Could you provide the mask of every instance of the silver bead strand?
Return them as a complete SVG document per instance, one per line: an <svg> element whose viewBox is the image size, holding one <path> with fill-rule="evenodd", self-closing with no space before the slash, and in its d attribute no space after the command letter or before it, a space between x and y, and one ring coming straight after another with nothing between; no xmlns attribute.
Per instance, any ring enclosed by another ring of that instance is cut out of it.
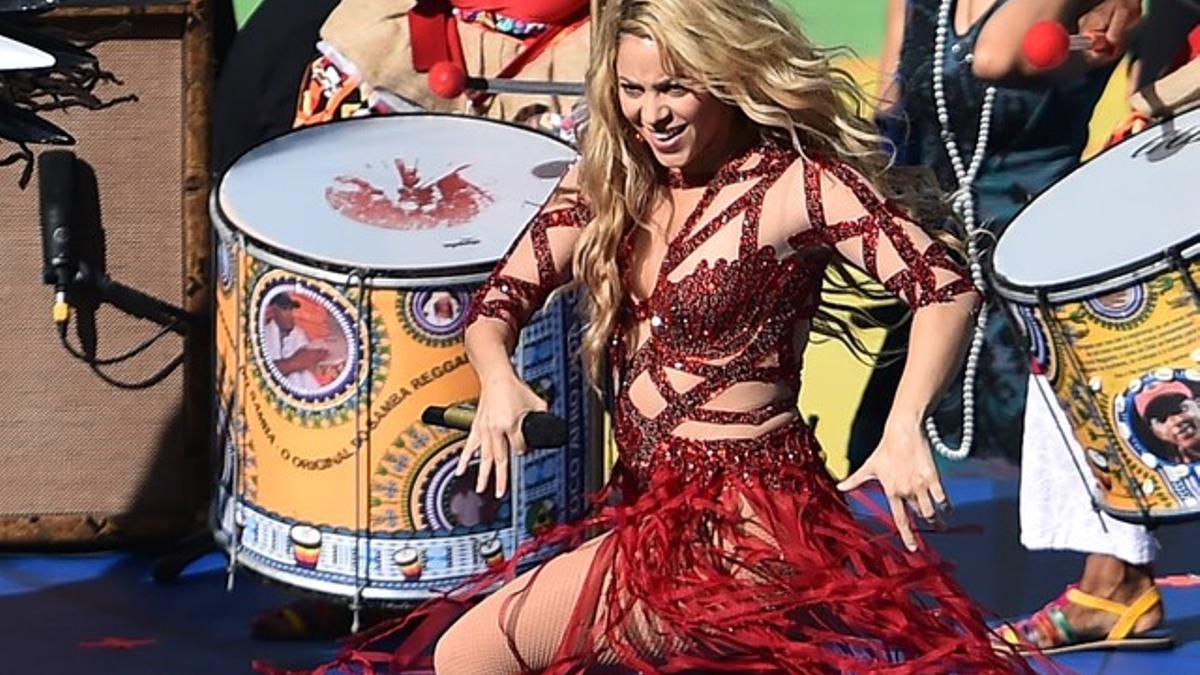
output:
<svg viewBox="0 0 1200 675"><path fill-rule="evenodd" d="M996 90L992 85L986 89L980 112L979 132L969 165L964 167L955 136L950 126L949 109L946 101L944 79L945 53L950 24L951 0L941 0L935 33L932 73L932 85L941 137L958 182L958 187L952 195L952 205L957 215L962 219L967 235L967 246L971 277L975 287L983 294L986 288L977 240L981 229L977 224L973 183L985 157ZM962 392L963 417L961 442L958 448L950 448L942 440L932 415L925 420L925 430L934 448L943 456L953 460L965 459L969 455L974 439L974 390L979 358L984 342L988 313L987 302L980 307L974 326L963 379Z"/></svg>

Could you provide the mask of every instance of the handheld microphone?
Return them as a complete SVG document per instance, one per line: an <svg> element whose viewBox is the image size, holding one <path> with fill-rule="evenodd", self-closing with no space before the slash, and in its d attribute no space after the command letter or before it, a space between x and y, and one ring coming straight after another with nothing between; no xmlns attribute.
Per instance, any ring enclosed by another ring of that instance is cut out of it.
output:
<svg viewBox="0 0 1200 675"><path fill-rule="evenodd" d="M53 316L56 323L64 324L69 317L69 307L66 302L66 293L76 270L71 252L71 232L75 187L76 156L70 151L47 151L38 156L39 201L43 255L43 282L55 286L55 300Z"/></svg>
<svg viewBox="0 0 1200 675"><path fill-rule="evenodd" d="M1054 21L1041 21L1034 24L1025 35L1022 44L1022 53L1026 61L1035 68L1043 70L1056 68L1066 61L1070 52L1077 51L1095 50L1104 52L1113 50L1114 46L1102 33L1094 32L1083 34L1069 35L1065 27Z"/></svg>
<svg viewBox="0 0 1200 675"><path fill-rule="evenodd" d="M527 445L535 449L555 448L565 445L568 439L568 426L564 419L551 413L533 411L526 414L522 420L521 429ZM459 405L447 407L431 406L426 408L422 415L422 421L427 424L465 431L469 431L476 413L474 408Z"/></svg>

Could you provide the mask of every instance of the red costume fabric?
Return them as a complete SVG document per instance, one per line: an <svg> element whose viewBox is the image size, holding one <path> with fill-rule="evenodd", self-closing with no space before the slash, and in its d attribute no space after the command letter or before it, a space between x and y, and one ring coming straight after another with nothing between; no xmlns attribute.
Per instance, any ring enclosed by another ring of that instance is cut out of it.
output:
<svg viewBox="0 0 1200 675"><path fill-rule="evenodd" d="M525 548L577 546L589 532L605 531L553 660L533 666L522 653L513 656L531 672L581 673L614 663L635 672L860 673L1033 672L1021 657L994 647L983 617L932 553L904 551L890 528L873 527L854 515L826 470L818 443L797 412L803 344L819 303L823 273L834 253L849 259L916 309L974 291L965 272L932 240L845 164L831 158L801 157L792 149L765 142L728 161L709 181L697 206L667 247L653 287L643 298L634 289L638 228L631 228L618 259L626 295L610 354L615 380L614 433L620 460L593 516L582 523L561 526ZM518 330L554 288L569 280L572 245L590 218L585 206L543 212L475 296L471 321L501 320ZM498 580L491 576L417 612L423 620L382 627L357 646L418 627L386 660L412 666L470 597ZM805 199L808 218L800 230L772 235L760 230L760 218L784 173L802 164L804 192L781 199ZM511 597L503 612L520 612L521 599ZM347 651L345 661L369 662L362 652ZM501 617L501 627L517 625L513 617ZM535 592L539 579L532 578L524 592ZM829 191L838 191L837 205L830 206ZM514 575L521 553L506 573Z"/></svg>
<svg viewBox="0 0 1200 675"><path fill-rule="evenodd" d="M452 61L465 68L453 8L465 11L489 11L525 21L547 24L548 29L525 41L525 51L496 77L511 77L518 73L521 67L542 52L560 32L586 20L589 12L588 0L419 0L409 15L413 68L418 72L426 72L434 65L443 61Z"/></svg>

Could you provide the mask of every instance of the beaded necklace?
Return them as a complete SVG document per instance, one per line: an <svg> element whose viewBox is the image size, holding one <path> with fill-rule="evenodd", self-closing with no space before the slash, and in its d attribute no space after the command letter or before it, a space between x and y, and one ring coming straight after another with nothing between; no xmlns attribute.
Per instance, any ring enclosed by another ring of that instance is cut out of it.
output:
<svg viewBox="0 0 1200 675"><path fill-rule="evenodd" d="M932 71L932 84L938 122L941 129L941 137L959 185L952 195L952 207L964 223L972 281L979 292L984 293L986 288L977 240L982 228L978 227L973 184L986 152L996 88L992 86L987 87L981 107L978 135L969 165L965 167L951 126L945 92L945 60L946 44L951 22L952 0L941 0L936 25ZM957 460L966 458L970 452L974 435L974 391L979 355L983 346L988 315L988 306L986 300L979 309L974 327L963 380L962 391L963 414L961 443L958 448L950 448L942 440L932 416L925 420L925 429L934 448L945 457Z"/></svg>

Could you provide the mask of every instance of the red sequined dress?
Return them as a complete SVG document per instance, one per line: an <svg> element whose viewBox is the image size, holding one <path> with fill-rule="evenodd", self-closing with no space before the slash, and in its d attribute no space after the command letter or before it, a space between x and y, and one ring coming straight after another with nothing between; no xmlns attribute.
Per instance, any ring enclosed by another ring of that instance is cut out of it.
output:
<svg viewBox="0 0 1200 675"><path fill-rule="evenodd" d="M981 615L932 555L903 551L893 530L868 526L854 516L825 468L820 447L796 410L803 349L820 299L822 276L835 251L919 309L972 291L969 281L943 249L843 163L808 157L772 144L762 144L727 162L704 187L696 204L656 265L649 260L650 236L637 228L625 239L619 260L626 295L610 354L615 373L614 433L619 455L608 502L584 526L563 526L545 539L553 543L577 542L586 525L605 530L574 615L600 619L576 621L565 633L550 672L589 672L599 643L636 672L914 673L1027 671L1022 658L994 651ZM583 206L543 212L475 297L473 320L504 320L516 331L555 288L569 280L571 250L589 216ZM649 617L658 648L647 648L644 617Z"/></svg>

